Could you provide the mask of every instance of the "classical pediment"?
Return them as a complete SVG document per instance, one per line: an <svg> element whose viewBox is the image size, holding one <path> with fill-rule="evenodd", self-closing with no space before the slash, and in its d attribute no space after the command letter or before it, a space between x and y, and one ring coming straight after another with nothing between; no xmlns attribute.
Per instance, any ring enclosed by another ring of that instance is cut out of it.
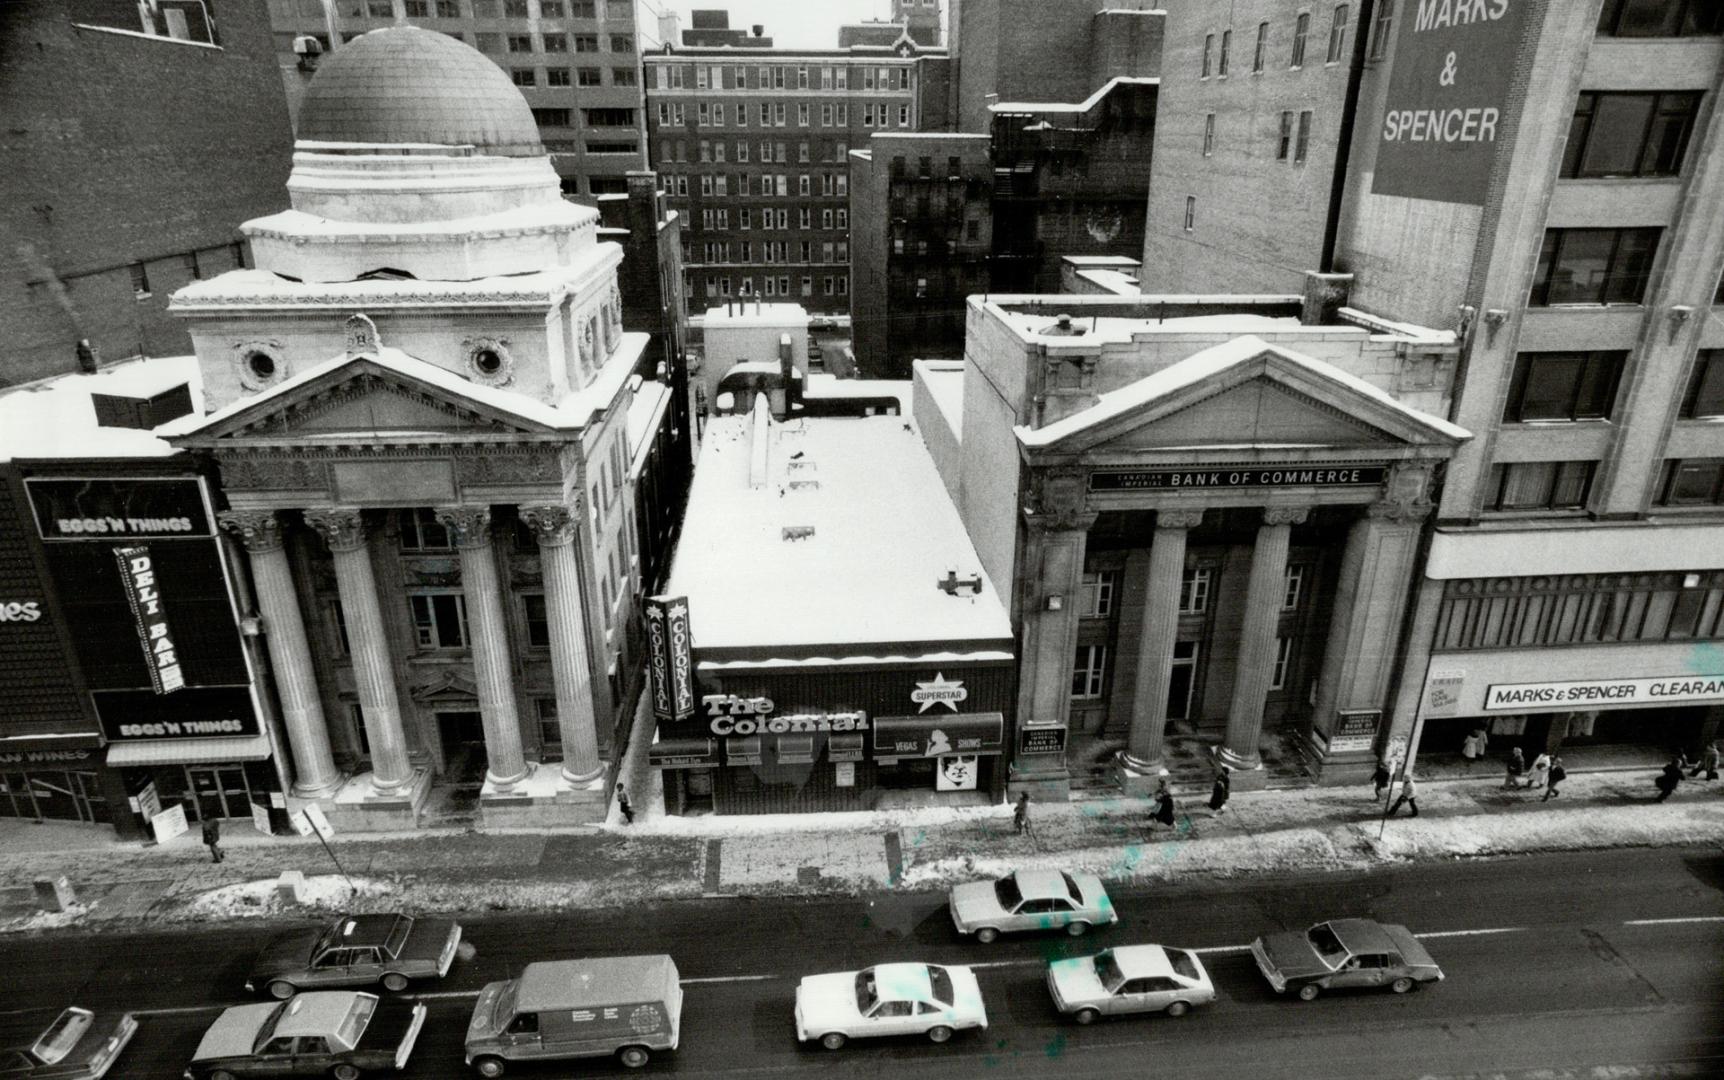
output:
<svg viewBox="0 0 1724 1080"><path fill-rule="evenodd" d="M1286 445L1366 446L1401 441L1394 435L1360 417L1264 376L1228 388L1154 421L1128 428L1090 450L1220 445L1247 442Z"/></svg>

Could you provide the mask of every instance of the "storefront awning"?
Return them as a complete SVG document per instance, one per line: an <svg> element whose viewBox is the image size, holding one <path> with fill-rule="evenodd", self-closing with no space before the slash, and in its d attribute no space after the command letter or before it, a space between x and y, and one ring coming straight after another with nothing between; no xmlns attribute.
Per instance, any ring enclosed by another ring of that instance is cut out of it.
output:
<svg viewBox="0 0 1724 1080"><path fill-rule="evenodd" d="M107 764L111 767L217 763L266 760L272 756L267 734L238 738L216 738L144 740L111 744L107 753Z"/></svg>
<svg viewBox="0 0 1724 1080"><path fill-rule="evenodd" d="M659 768L700 768L718 765L717 739L666 739L653 744L649 750L649 765Z"/></svg>
<svg viewBox="0 0 1724 1080"><path fill-rule="evenodd" d="M879 717L874 720L873 749L875 758L932 757L953 754L1001 754L1003 750L1003 714L998 711L972 714Z"/></svg>

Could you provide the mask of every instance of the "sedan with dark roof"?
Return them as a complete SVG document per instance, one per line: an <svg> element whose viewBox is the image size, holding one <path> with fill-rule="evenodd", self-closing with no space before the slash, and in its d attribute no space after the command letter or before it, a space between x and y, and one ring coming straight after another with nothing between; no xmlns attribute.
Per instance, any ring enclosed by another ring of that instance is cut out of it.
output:
<svg viewBox="0 0 1724 1080"><path fill-rule="evenodd" d="M99 1016L86 1008L71 1007L66 1009L29 1045L0 1050L0 1077L10 1080L96 1080L106 1075L137 1030L137 1020L130 1013L105 1013Z"/></svg>
<svg viewBox="0 0 1724 1080"><path fill-rule="evenodd" d="M237 1080L242 1077L311 1076L353 1080L366 1075L405 1068L425 1020L427 1006L396 999L382 1001L374 994L344 991L302 993L285 1002L246 1005L225 1009L203 1036L184 1075L185 1080Z"/></svg>
<svg viewBox="0 0 1724 1080"><path fill-rule="evenodd" d="M1386 988L1397 994L1408 992L1419 983L1441 981L1445 976L1423 945L1405 927L1356 918L1333 920L1315 925L1303 933L1274 933L1259 938L1250 946L1254 961L1277 994L1292 992L1301 1000L1310 1001L1331 989Z"/></svg>
<svg viewBox="0 0 1724 1080"><path fill-rule="evenodd" d="M392 992L406 989L410 979L440 977L448 973L461 945L462 928L453 920L416 918L400 914L344 916L328 927L287 932L272 939L255 961L245 987L249 990L267 989L274 997L285 999L301 989L358 986L380 983Z"/></svg>

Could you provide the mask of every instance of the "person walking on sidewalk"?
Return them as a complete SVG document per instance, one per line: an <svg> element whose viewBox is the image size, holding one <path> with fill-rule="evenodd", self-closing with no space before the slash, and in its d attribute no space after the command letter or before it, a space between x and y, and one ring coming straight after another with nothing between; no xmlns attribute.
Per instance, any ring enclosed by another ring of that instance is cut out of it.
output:
<svg viewBox="0 0 1724 1080"><path fill-rule="evenodd" d="M1705 780L1710 781L1719 779L1719 768L1721 756L1720 749L1715 739L1704 747L1697 762L1689 774L1691 778L1698 777L1703 771Z"/></svg>
<svg viewBox="0 0 1724 1080"><path fill-rule="evenodd" d="M1022 835L1030 828L1029 815L1030 795L1026 792L1020 795L1013 812L1013 823L1016 834Z"/></svg>
<svg viewBox="0 0 1724 1080"><path fill-rule="evenodd" d="M1461 753L1465 766L1470 770L1477 761L1485 755L1488 741L1484 728L1474 728L1463 741Z"/></svg>
<svg viewBox="0 0 1724 1080"><path fill-rule="evenodd" d="M1212 817L1219 816L1225 812L1225 807L1230 797L1230 768L1223 764L1219 768L1214 780L1211 797L1208 804Z"/></svg>
<svg viewBox="0 0 1724 1080"><path fill-rule="evenodd" d="M1654 801L1661 803L1665 801L1677 790L1682 778L1682 768L1679 760L1674 759L1665 766L1662 772L1655 780L1655 785L1659 793Z"/></svg>
<svg viewBox="0 0 1724 1080"><path fill-rule="evenodd" d="M1411 812L1410 816L1414 818L1420 815L1416 802L1417 792L1416 785L1412 773L1408 771L1403 778L1400 793L1396 800L1389 809L1388 815L1393 816L1403 804L1409 805Z"/></svg>
<svg viewBox="0 0 1724 1080"><path fill-rule="evenodd" d="M1535 759L1524 786L1529 790L1536 790L1547 786L1549 773L1551 765L1551 756L1547 753L1541 753Z"/></svg>
<svg viewBox="0 0 1724 1080"><path fill-rule="evenodd" d="M1162 770L1155 796L1155 805L1150 826L1152 832L1156 822L1171 827L1175 824L1175 807L1169 784L1168 774L1166 770Z"/></svg>
<svg viewBox="0 0 1724 1080"><path fill-rule="evenodd" d="M1559 795L1558 785L1566 778L1566 772L1560 756L1553 756L1551 763L1545 791L1542 801L1546 801Z"/></svg>
<svg viewBox="0 0 1724 1080"><path fill-rule="evenodd" d="M209 849L213 863L219 864L224 860L225 856L220 847L220 822L215 818L206 816L202 824L202 841Z"/></svg>
<svg viewBox="0 0 1724 1080"><path fill-rule="evenodd" d="M620 780L616 786L616 793L618 809L626 824L632 825L634 818L634 813L627 792L626 786Z"/></svg>
<svg viewBox="0 0 1724 1080"><path fill-rule="evenodd" d="M1375 789L1375 798L1380 799L1384 798L1384 793L1392 783L1392 771L1389 761L1385 758L1379 758L1371 779Z"/></svg>
<svg viewBox="0 0 1724 1080"><path fill-rule="evenodd" d="M1507 767L1507 774L1503 785L1503 789L1513 789L1521 786L1521 776L1527 771L1523 753L1520 747L1516 746L1512 750Z"/></svg>

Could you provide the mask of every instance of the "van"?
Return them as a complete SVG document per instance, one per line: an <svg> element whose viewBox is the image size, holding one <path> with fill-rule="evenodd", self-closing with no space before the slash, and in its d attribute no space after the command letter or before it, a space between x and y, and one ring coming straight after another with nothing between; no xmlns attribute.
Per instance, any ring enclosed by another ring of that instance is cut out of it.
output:
<svg viewBox="0 0 1724 1080"><path fill-rule="evenodd" d="M678 970L669 955L647 955L530 963L517 979L487 984L476 1002L465 1041L466 1061L484 1078L503 1076L510 1061L545 1061L615 1055L626 1067L637 1068L647 1064L653 1050L675 1050L679 1039L682 994Z"/></svg>

